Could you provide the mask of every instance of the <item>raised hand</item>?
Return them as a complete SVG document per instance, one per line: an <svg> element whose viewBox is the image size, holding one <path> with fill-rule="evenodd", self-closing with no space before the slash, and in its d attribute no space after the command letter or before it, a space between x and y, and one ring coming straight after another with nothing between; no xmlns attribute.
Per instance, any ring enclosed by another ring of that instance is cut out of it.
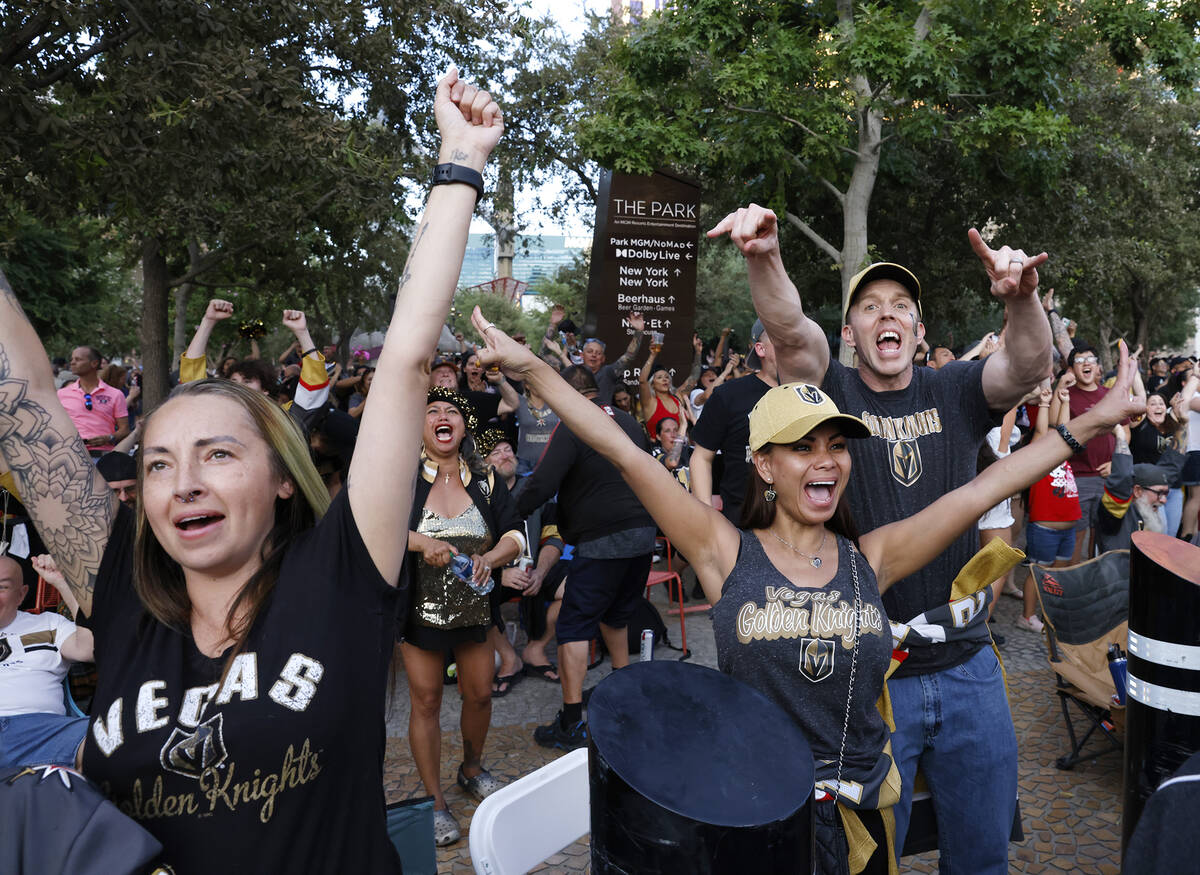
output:
<svg viewBox="0 0 1200 875"><path fill-rule="evenodd" d="M629 314L628 320L630 327L636 331L645 331L645 324L643 314L637 311L634 311Z"/></svg>
<svg viewBox="0 0 1200 875"><path fill-rule="evenodd" d="M693 348L697 354L701 354L703 351L703 342L698 333L694 333L693 338Z"/></svg>
<svg viewBox="0 0 1200 875"><path fill-rule="evenodd" d="M968 232L970 244L986 270L991 284L991 295L1002 301L1030 295L1036 292L1039 280L1037 267L1049 260L1045 252L1030 257L1022 250L1003 246L997 250L990 248L976 229L972 228Z"/></svg>
<svg viewBox="0 0 1200 875"><path fill-rule="evenodd" d="M303 311L295 310L284 310L282 316L282 325L295 333L307 330L306 317Z"/></svg>
<svg viewBox="0 0 1200 875"><path fill-rule="evenodd" d="M1086 413L1098 417L1103 425L1110 428L1123 421L1145 414L1145 401L1141 398L1131 398L1130 394L1136 367L1136 361L1131 355L1123 339L1119 344L1120 359L1114 384L1106 395Z"/></svg>
<svg viewBox="0 0 1200 875"><path fill-rule="evenodd" d="M501 110L490 94L459 78L457 67L451 65L438 83L435 99L435 115L442 140L440 157L443 162L462 163L480 171L504 132L504 125Z"/></svg>
<svg viewBox="0 0 1200 875"><path fill-rule="evenodd" d="M556 304L552 308L549 320L551 328L557 327L564 319L566 314L564 308L560 305Z"/></svg>
<svg viewBox="0 0 1200 875"><path fill-rule="evenodd" d="M43 579L57 590L61 592L68 590L65 579L59 570L53 558L48 554L43 554L30 557L31 565L39 575Z"/></svg>
<svg viewBox="0 0 1200 875"><path fill-rule="evenodd" d="M758 256L778 251L778 234L777 215L772 211L753 203L730 214L705 234L712 239L727 233L744 256Z"/></svg>
<svg viewBox="0 0 1200 875"><path fill-rule="evenodd" d="M1042 304L1043 308L1047 313L1056 308L1054 297L1054 290L1052 287L1042 298Z"/></svg>
<svg viewBox="0 0 1200 875"><path fill-rule="evenodd" d="M485 346L478 348L476 353L482 366L486 369L492 365L499 365L513 374L520 375L527 373L530 368L543 363L528 346L516 342L482 315L481 309L477 306L472 310L471 319L472 323L480 337L484 340Z"/></svg>
<svg viewBox="0 0 1200 875"><path fill-rule="evenodd" d="M233 305L231 302L219 299L211 299L208 303L203 319L213 322L223 321L232 317L233 313Z"/></svg>

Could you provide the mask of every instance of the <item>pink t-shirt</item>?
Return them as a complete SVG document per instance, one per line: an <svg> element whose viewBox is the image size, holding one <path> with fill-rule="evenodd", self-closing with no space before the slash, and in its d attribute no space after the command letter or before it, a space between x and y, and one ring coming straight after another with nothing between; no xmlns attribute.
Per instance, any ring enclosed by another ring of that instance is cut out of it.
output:
<svg viewBox="0 0 1200 875"><path fill-rule="evenodd" d="M116 433L117 420L129 416L125 397L119 390L99 380L95 389L89 393L92 409L88 410L84 391L77 380L58 390L58 397L74 424L80 436L84 439ZM88 448L94 450L112 450L113 444Z"/></svg>

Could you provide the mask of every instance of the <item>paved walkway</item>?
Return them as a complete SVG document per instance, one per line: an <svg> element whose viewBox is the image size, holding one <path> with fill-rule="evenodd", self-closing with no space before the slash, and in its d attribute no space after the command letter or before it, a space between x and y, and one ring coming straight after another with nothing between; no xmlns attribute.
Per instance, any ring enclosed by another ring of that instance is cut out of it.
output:
<svg viewBox="0 0 1200 875"><path fill-rule="evenodd" d="M1011 702L1020 751L1019 778L1025 841L1011 846L1011 872L1119 874L1120 847L1121 765L1119 754L1110 754L1065 772L1056 769L1053 761L1067 750L1066 735L1041 637L1015 628L1018 601L1002 597L994 627L1008 638L1002 649L1009 680ZM560 755L537 746L532 739L533 728L552 719L560 704L559 686L527 677L508 696L495 700L484 762L496 777L507 782L532 771ZM457 730L459 700L456 689L447 686L442 711L443 744L442 782L449 805L463 829L463 840L439 851L439 872L471 872L466 834L475 806L454 783L462 739ZM389 739L385 767L385 790L389 800L423 795L405 738L407 730L407 689L401 671L389 723ZM688 614L687 629L694 662L715 667L715 649L708 614ZM587 839L550 858L540 872L579 872L589 870ZM900 871L936 873L936 853L903 859ZM587 685L591 687L610 672L608 661L589 673ZM666 618L672 643L679 643L678 618ZM655 656L659 659L678 658L660 645ZM656 590L651 597L663 609L663 596Z"/></svg>

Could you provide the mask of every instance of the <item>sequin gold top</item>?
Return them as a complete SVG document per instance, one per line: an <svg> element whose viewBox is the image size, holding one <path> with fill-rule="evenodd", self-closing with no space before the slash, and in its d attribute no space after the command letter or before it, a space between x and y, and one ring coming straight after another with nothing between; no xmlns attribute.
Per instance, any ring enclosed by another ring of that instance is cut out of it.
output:
<svg viewBox="0 0 1200 875"><path fill-rule="evenodd" d="M448 566L439 568L429 565L417 557L416 587L412 620L422 626L448 629L490 624L491 620L489 596L476 594L467 584L456 577ZM417 532L448 543L463 554L484 554L492 545L489 530L477 505L472 501L464 512L453 518L445 518L427 508L423 508Z"/></svg>

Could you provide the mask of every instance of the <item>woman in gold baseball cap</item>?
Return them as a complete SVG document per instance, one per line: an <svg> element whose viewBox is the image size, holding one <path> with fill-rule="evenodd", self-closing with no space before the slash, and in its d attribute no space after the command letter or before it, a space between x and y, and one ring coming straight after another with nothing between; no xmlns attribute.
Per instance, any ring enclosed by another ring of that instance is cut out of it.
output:
<svg viewBox="0 0 1200 875"><path fill-rule="evenodd" d="M696 498L682 500L669 472L634 444L604 412L568 386L548 365L486 321L477 308L472 319L488 347L479 353L483 364L499 363L517 373L547 401L568 429L614 464L664 532L691 563L710 603L720 669L761 691L784 708L806 733L816 759L817 871L894 872L891 807L899 798L899 773L892 761L888 725L878 706L892 658L893 635L879 593L926 565L995 503L1041 478L1073 453L1072 447L1099 435L1138 410L1142 402L1128 400L1133 370L1124 345L1117 384L1099 404L1071 422L1071 430L1052 433L988 468L971 483L948 494L914 516L859 536L841 500L852 472L848 441L872 438L864 421L842 412L818 387L796 382L769 389L750 413L751 484L740 528ZM997 541L992 553L1010 552L998 561L1018 562L1021 555Z"/></svg>

